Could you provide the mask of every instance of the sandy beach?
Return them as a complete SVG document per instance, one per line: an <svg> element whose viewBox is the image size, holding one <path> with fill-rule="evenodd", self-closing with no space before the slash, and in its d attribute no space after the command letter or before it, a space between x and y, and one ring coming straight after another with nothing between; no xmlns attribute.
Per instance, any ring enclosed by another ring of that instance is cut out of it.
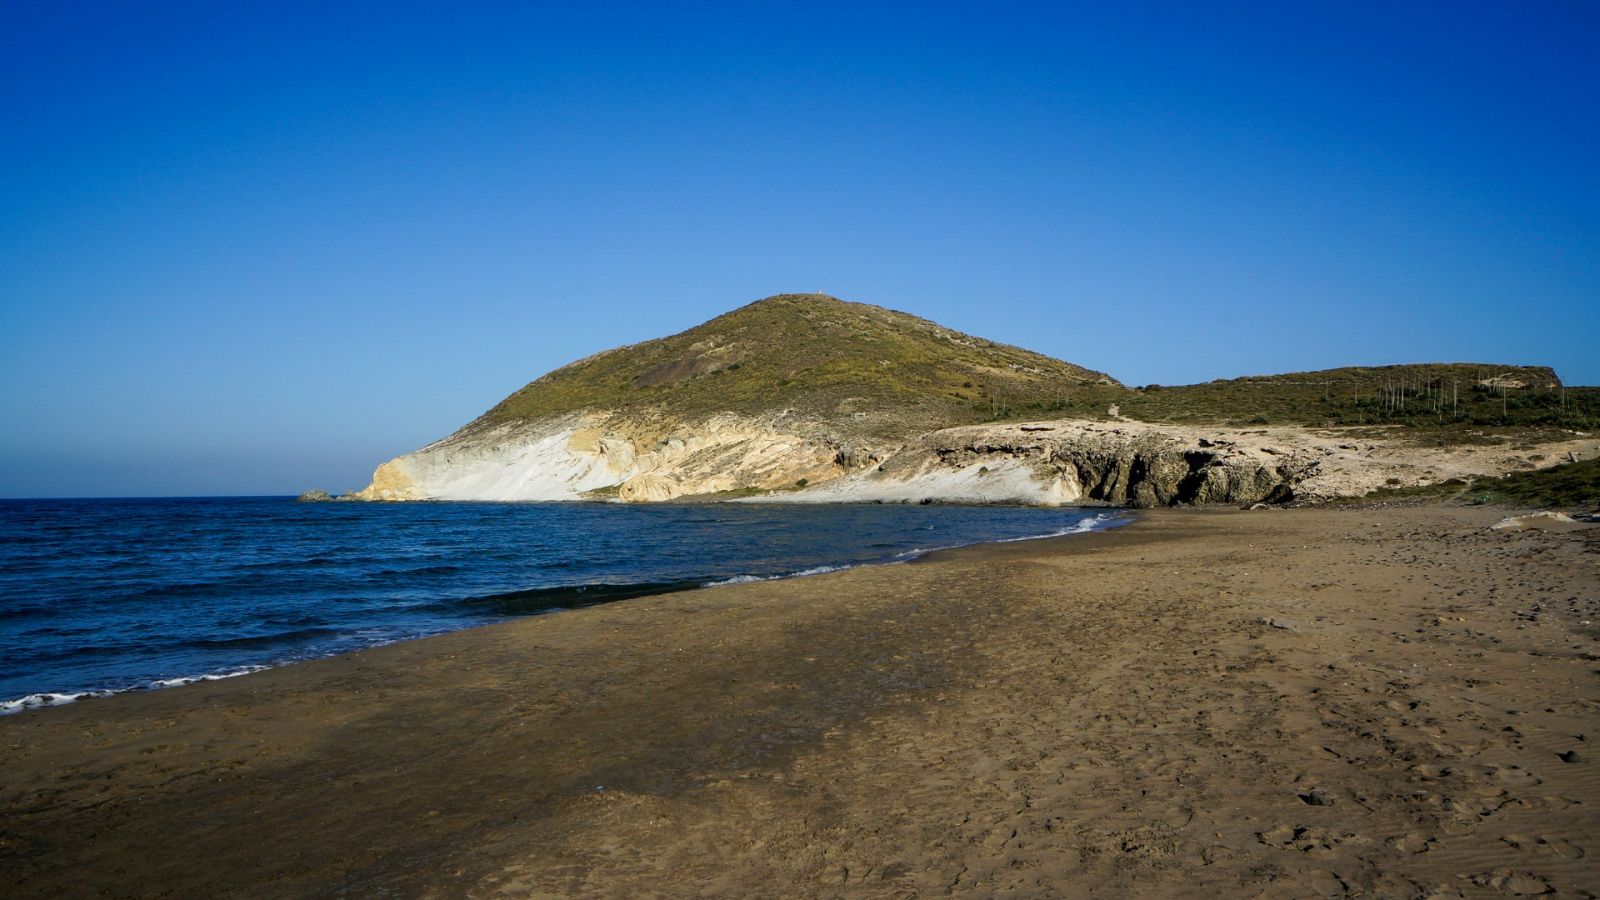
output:
<svg viewBox="0 0 1600 900"><path fill-rule="evenodd" d="M1600 529L1492 531L1503 509L1420 507L1155 512L1112 532L948 551L915 563L643 598L440 636L223 681L97 700L0 719L0 892L8 897L595 896L1472 896L1600 894Z"/></svg>

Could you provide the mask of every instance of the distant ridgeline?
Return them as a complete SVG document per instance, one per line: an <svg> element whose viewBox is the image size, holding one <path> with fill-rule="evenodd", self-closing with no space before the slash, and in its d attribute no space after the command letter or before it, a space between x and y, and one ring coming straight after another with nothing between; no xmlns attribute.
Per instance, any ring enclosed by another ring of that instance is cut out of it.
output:
<svg viewBox="0 0 1600 900"><path fill-rule="evenodd" d="M1237 424L1366 425L1393 424L1412 426L1540 426L1586 428L1600 426L1600 387L1566 388L1551 368L1458 363L1355 367L1267 376L1253 376L1178 387L1145 386L1121 403L1124 415L1160 422L1227 422Z"/></svg>

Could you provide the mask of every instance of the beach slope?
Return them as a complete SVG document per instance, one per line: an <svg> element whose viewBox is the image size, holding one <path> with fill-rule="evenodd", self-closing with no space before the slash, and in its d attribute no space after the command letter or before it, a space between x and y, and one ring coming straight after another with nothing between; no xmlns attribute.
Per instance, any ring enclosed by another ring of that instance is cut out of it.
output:
<svg viewBox="0 0 1600 900"><path fill-rule="evenodd" d="M1323 896L1593 895L1600 892L1600 759L1595 622L1600 621L1600 531L1572 525L1492 530L1500 511L1428 507L1154 512L1117 531L950 551L917 563L652 597L441 636L219 682L48 709L0 720L0 891L7 896L914 896Z"/></svg>

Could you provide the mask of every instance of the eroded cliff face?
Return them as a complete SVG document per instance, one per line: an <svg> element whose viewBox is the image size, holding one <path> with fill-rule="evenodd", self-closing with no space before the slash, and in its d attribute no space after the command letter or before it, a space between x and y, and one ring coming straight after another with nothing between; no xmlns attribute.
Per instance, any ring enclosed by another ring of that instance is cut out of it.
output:
<svg viewBox="0 0 1600 900"><path fill-rule="evenodd" d="M1359 441L1335 429L1194 427L1150 424L1128 420L1097 422L1071 420L952 428L929 433L888 454L885 461L813 489L773 499L788 501L1102 503L1141 507L1218 504L1279 503L1294 499L1320 500L1363 496L1378 488L1432 484L1455 478L1495 476L1575 458L1600 456L1600 440L1586 436L1535 446L1488 445L1429 448L1408 445L1396 435L1376 438L1368 428Z"/></svg>
<svg viewBox="0 0 1600 900"><path fill-rule="evenodd" d="M1476 446L1421 448L1366 433L1358 442L1335 430L1288 428L1237 429L1073 420L958 427L931 432L896 447L845 441L818 423L726 416L695 420L599 413L546 419L532 424L469 430L378 467L370 486L350 497L368 500L473 500L506 501L606 499L639 502L751 494L767 502L947 502L1055 504L1090 503L1141 506L1229 504L1363 496L1376 488L1433 484L1447 479L1493 475L1600 454L1600 440L1584 436L1536 447Z"/></svg>
<svg viewBox="0 0 1600 900"><path fill-rule="evenodd" d="M1292 499L1296 486L1316 468L1318 457L1306 451L1266 452L1258 447L1158 428L1086 422L1044 422L1015 425L963 427L932 432L900 449L881 464L789 499L804 500L921 502L928 501L1014 502L1051 504L1098 503L1149 507L1186 504L1276 502Z"/></svg>
<svg viewBox="0 0 1600 900"><path fill-rule="evenodd" d="M350 496L364 500L481 500L514 501L600 499L612 497L626 501L656 501L741 490L776 490L838 477L846 471L839 448L818 437L755 420L729 416L689 422L591 413L465 432L378 466L370 486Z"/></svg>

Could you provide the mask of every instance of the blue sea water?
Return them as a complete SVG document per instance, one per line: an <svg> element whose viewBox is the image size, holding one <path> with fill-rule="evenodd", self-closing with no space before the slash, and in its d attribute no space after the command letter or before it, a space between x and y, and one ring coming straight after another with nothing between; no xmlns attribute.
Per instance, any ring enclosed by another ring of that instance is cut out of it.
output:
<svg viewBox="0 0 1600 900"><path fill-rule="evenodd" d="M99 693L152 688L220 677L524 615L720 582L791 576L844 567L906 560L930 549L1084 531L1113 524L1115 518L1092 510L1007 507L741 504L685 505L424 503L407 504L297 503L289 498L0 500L0 715Z"/></svg>

